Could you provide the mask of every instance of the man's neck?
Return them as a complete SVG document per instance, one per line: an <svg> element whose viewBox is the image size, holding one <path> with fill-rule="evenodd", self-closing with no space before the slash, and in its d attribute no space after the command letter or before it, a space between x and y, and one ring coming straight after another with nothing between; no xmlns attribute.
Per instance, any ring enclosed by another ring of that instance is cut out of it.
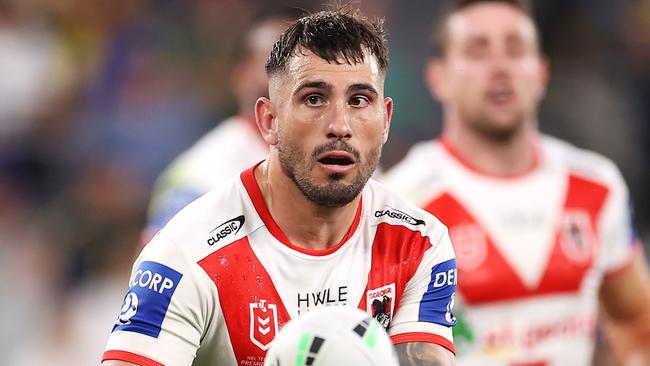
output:
<svg viewBox="0 0 650 366"><path fill-rule="evenodd" d="M272 155L255 169L255 176L266 204L272 217L291 243L297 246L313 250L322 250L334 247L339 244L349 230L354 220L361 196L356 197L353 201L342 207L336 208L329 208L320 206L308 200L296 186L283 172L276 156Z"/></svg>
<svg viewBox="0 0 650 366"><path fill-rule="evenodd" d="M531 128L524 128L506 140L490 139L477 132L462 128L456 129L446 129L443 136L445 143L449 145L461 159L471 167L481 173L494 176L507 177L522 175L532 170L537 163L537 156L533 143L536 132Z"/></svg>

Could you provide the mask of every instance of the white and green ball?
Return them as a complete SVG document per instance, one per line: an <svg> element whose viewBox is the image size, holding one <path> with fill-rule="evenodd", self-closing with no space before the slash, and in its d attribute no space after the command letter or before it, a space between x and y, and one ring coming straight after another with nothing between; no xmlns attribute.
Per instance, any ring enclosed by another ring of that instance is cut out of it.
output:
<svg viewBox="0 0 650 366"><path fill-rule="evenodd" d="M341 306L330 306L316 309L287 323L276 337L265 359L265 366L335 366L346 365L369 366L397 366L398 363L394 349L389 337L381 326L367 314L356 308Z"/></svg>

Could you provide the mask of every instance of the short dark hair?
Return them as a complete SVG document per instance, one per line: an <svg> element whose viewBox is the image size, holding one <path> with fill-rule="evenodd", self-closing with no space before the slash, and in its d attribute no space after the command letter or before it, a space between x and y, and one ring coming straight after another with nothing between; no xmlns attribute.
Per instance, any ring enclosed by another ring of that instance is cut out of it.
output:
<svg viewBox="0 0 650 366"><path fill-rule="evenodd" d="M434 30L432 40L432 48L433 56L438 57L444 56L445 51L448 39L447 40L448 20L453 14L471 5L485 3L501 3L510 5L520 10L528 16L534 21L533 17L531 4L529 0L454 0L447 3L444 7L434 26ZM539 32L537 31L537 36L539 39Z"/></svg>
<svg viewBox="0 0 650 366"><path fill-rule="evenodd" d="M266 64L266 71L269 76L285 70L291 57L296 56L299 52L310 51L329 62L342 63L341 59L349 65L364 62L364 52L366 48L377 60L380 71L385 72L388 66L388 51L386 37L383 27L383 20L370 21L360 13L359 9L340 8L335 10L317 12L300 18L285 31L274 45Z"/></svg>

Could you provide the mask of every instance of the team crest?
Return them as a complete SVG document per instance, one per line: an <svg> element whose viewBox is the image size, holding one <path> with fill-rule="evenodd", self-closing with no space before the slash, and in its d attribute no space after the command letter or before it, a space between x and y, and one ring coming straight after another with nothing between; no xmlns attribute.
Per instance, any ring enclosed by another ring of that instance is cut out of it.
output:
<svg viewBox="0 0 650 366"><path fill-rule="evenodd" d="M371 314L372 317L376 319L383 328L387 329L394 313L395 295L395 284L393 283L382 287L368 291L366 296L367 312Z"/></svg>
<svg viewBox="0 0 650 366"><path fill-rule="evenodd" d="M257 303L250 303L250 341L264 351L269 348L278 331L278 325L277 308L275 304L267 304L265 300L261 300Z"/></svg>
<svg viewBox="0 0 650 366"><path fill-rule="evenodd" d="M562 226L560 236L560 242L563 253L571 260L577 263L584 263L590 260L595 249L595 235L592 228L590 218L584 210L573 210L565 213L562 222Z"/></svg>
<svg viewBox="0 0 650 366"><path fill-rule="evenodd" d="M485 234L477 224L462 224L450 228L449 234L453 245L456 257L456 261L459 269L470 271L477 268L483 264L487 255L487 240Z"/></svg>

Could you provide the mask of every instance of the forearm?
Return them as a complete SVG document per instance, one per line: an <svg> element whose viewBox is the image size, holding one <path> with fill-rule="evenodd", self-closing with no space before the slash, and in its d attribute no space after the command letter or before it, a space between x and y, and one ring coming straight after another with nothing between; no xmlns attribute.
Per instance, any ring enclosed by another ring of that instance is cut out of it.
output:
<svg viewBox="0 0 650 366"><path fill-rule="evenodd" d="M454 355L446 349L436 344L420 342L411 342L407 343L403 343L395 346L400 366L451 366L455 364Z"/></svg>

